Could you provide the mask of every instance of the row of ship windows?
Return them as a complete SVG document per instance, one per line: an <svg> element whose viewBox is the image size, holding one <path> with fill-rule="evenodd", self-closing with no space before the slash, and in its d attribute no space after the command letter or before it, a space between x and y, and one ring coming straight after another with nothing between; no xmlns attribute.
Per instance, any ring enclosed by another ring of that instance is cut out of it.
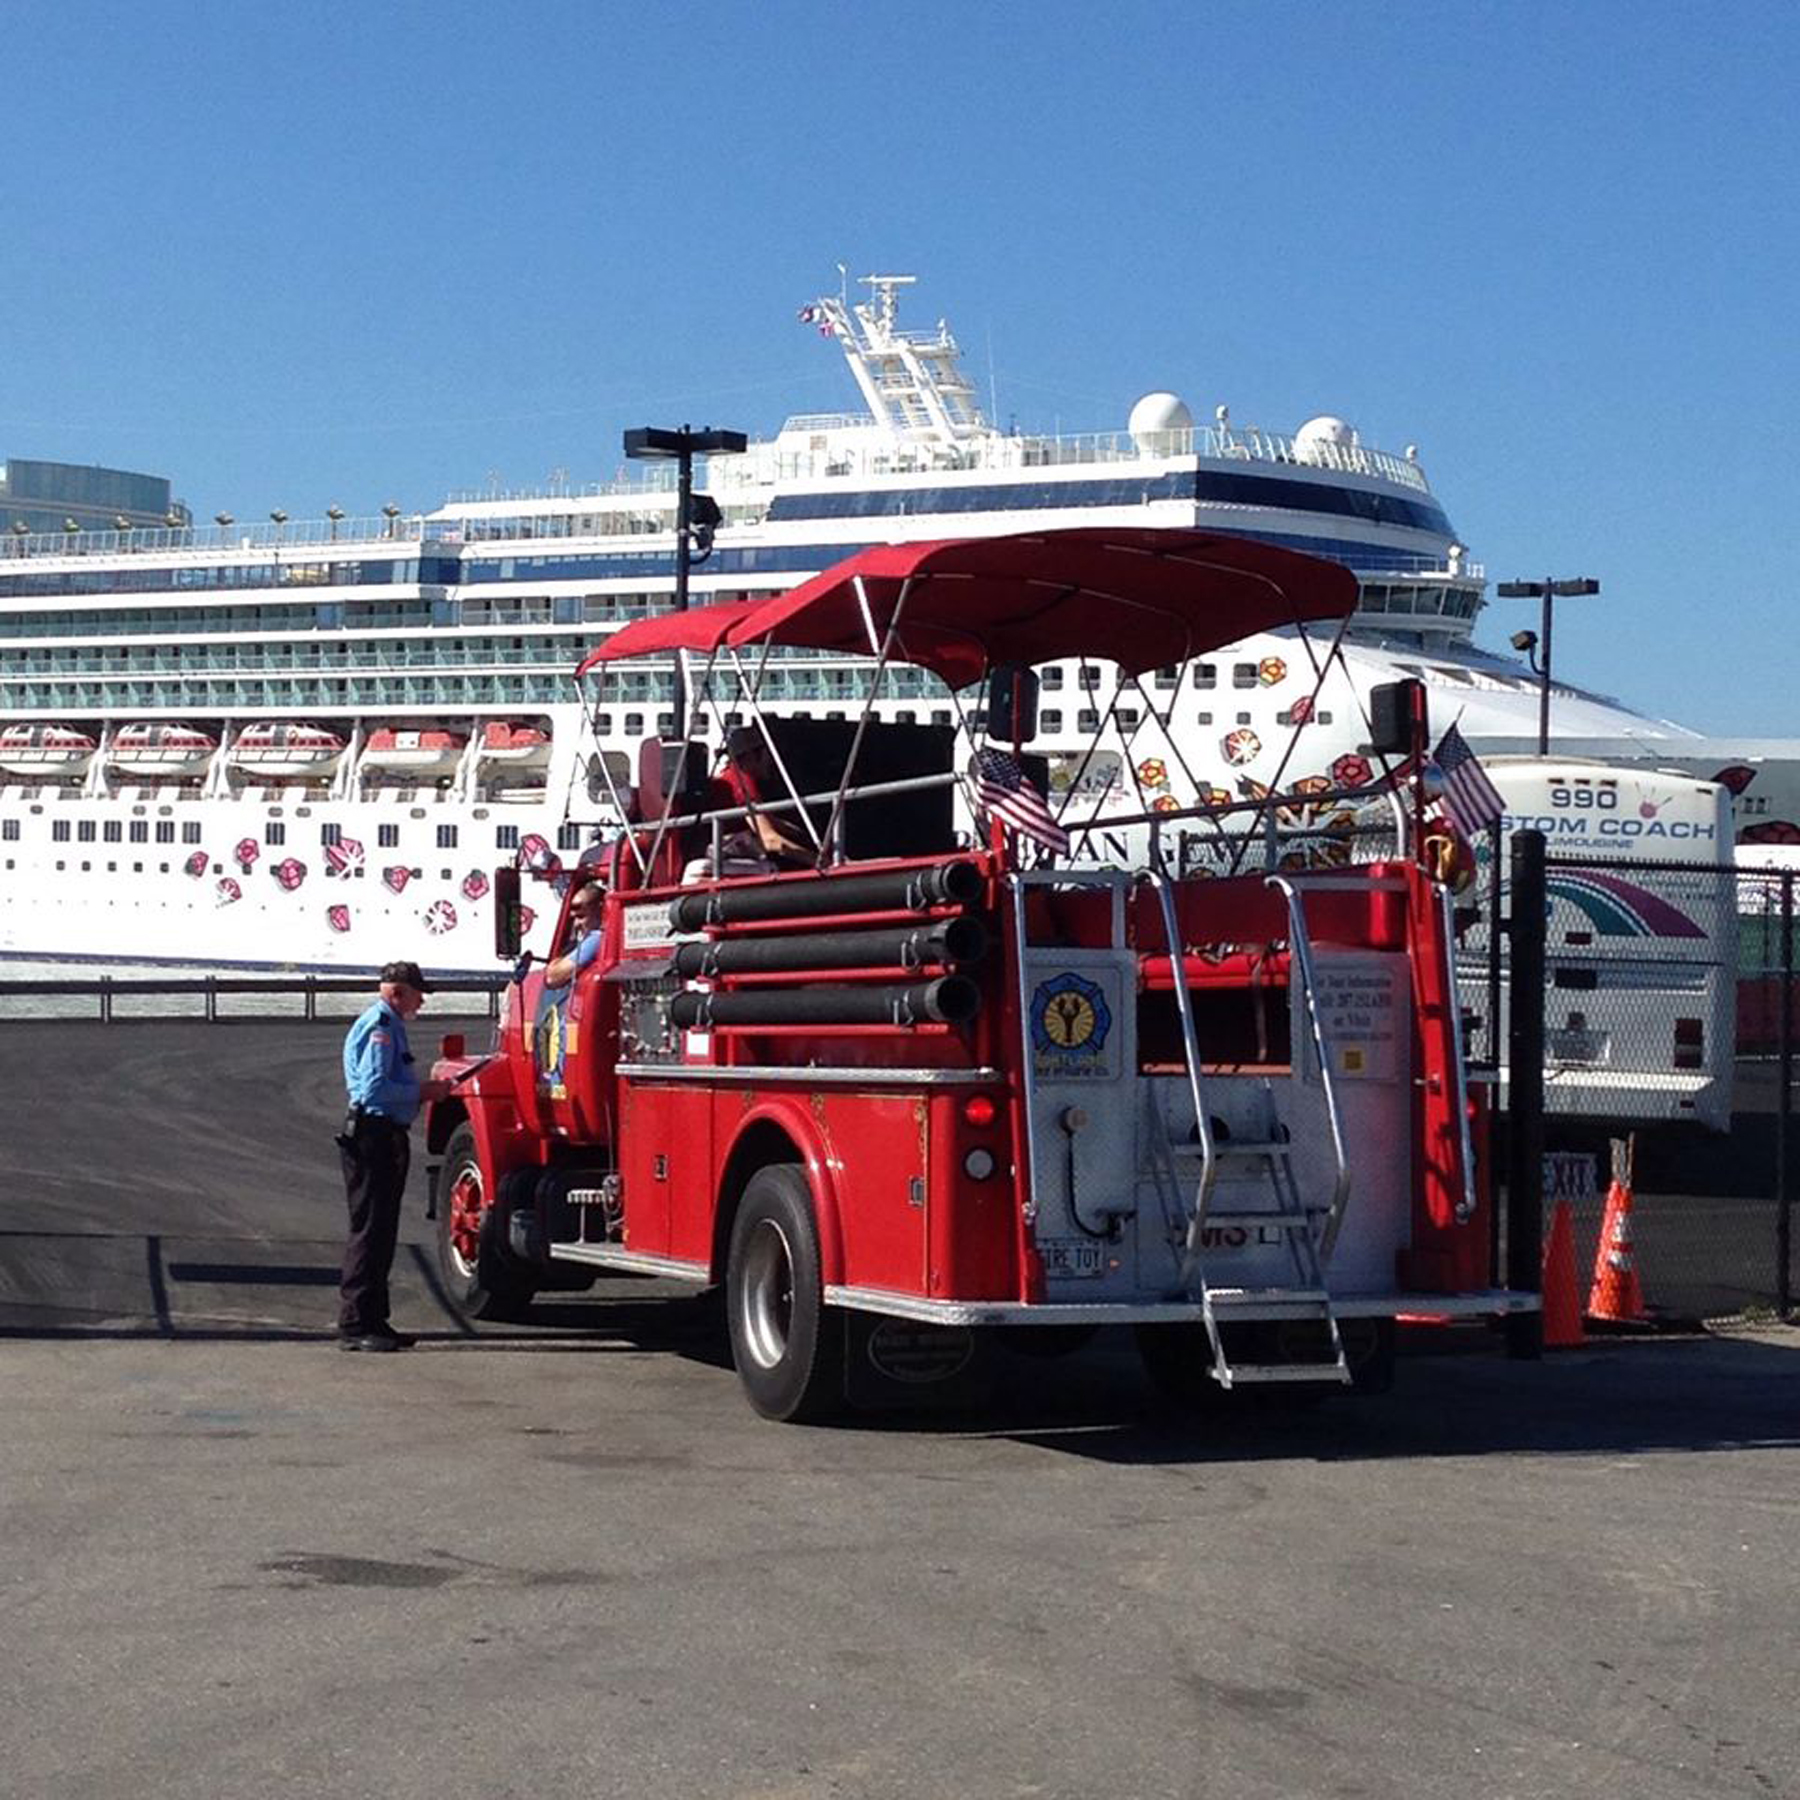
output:
<svg viewBox="0 0 1800 1800"><path fill-rule="evenodd" d="M476 596L370 602L334 602L315 605L102 608L91 611L0 613L0 639L70 637L91 644L94 639L118 636L243 634L289 631L309 634L306 644L316 649L316 632L358 634L399 629L433 632L433 641L412 646L435 662L454 655L484 655L483 644L449 646L435 635L445 630L549 626L575 629L622 624L670 609L672 596L660 590L594 594ZM1473 618L1480 596L1469 589L1408 587L1396 589L1364 587L1358 610L1365 614ZM755 598L765 590L711 590L703 600ZM563 640L542 641L561 655L572 647Z"/></svg>
<svg viewBox="0 0 1800 1800"><path fill-rule="evenodd" d="M52 842L174 844L178 840L185 845L196 845L202 842L203 826L199 820L51 820ZM579 849L592 833L577 824L565 823L557 829L558 849ZM493 843L496 850L517 851L521 840L521 826L504 824L493 827ZM266 848L287 846L287 822L273 819L264 823L260 840ZM435 842L438 849L458 849L461 826L441 823L435 827ZM377 848L398 848L401 828L394 823L377 825ZM318 828L321 847L328 848L344 841L344 826L326 822ZM15 842L22 840L22 821L16 817L0 818L0 841Z"/></svg>
<svg viewBox="0 0 1800 1800"><path fill-rule="evenodd" d="M672 608L670 593L646 590L582 595L520 595L324 603L313 605L100 608L89 611L0 613L0 636L13 638L141 635L342 631L356 633L396 629L430 630L548 625L566 627L623 623ZM704 600L753 597L734 590L705 593Z"/></svg>
<svg viewBox="0 0 1800 1800"><path fill-rule="evenodd" d="M338 692L346 691L335 671L369 669L388 678L382 697L393 692L395 670L421 670L401 677L409 694L431 699L444 690L434 672L457 662L567 661L570 646L555 639L516 639L504 646L459 640L443 646L444 655L397 643L351 654L341 642L327 658L321 645L246 644L224 648L165 646L118 647L104 658L90 650L28 651L18 656L22 696L58 692L43 688L45 678L97 673L107 676L110 692L112 681L128 683L124 697L154 702L157 694L175 692L175 684L160 684L139 696L130 685L138 674L170 673L189 677L179 683L179 703L206 699L218 684L205 677L208 670L239 671L276 684L323 675ZM865 668L772 667L764 672L760 690L766 699L861 698L869 688ZM626 670L607 673L598 690L604 698L662 699L673 693L669 673ZM886 671L884 693L893 698L943 694L944 684L926 670L900 666ZM1085 663L1075 670L1076 685L1089 692L1114 686L1113 672ZM1263 684L1258 662L1240 662L1231 666L1231 686L1247 690ZM1220 685L1220 668L1210 662L1191 665L1190 682L1195 689L1210 690ZM1044 691L1061 691L1069 676L1063 665L1048 665L1041 674ZM1167 692L1179 685L1179 668L1167 667L1154 671L1153 687ZM291 672L279 666L297 656L310 666ZM480 679L533 683L534 677L500 676ZM548 678L559 688L569 679L565 672L552 672ZM544 699L568 698L553 688Z"/></svg>
<svg viewBox="0 0 1800 1800"><path fill-rule="evenodd" d="M268 561L224 567L110 566L72 571L23 571L0 576L0 598L48 597L77 594L216 592L305 587L455 586L521 580L674 580L673 554L668 547L642 551L482 558L447 556L410 560L327 563ZM871 546L864 544L719 546L706 566L712 575L802 575L816 572ZM1363 542L1273 532L1241 532L1244 537L1306 551L1363 570L1415 571L1433 566L1434 557L1415 551L1390 550ZM1383 521L1450 535L1442 513L1414 502L1388 501L1375 509ZM1395 507L1426 516L1394 517ZM1356 503L1374 498L1356 493Z"/></svg>

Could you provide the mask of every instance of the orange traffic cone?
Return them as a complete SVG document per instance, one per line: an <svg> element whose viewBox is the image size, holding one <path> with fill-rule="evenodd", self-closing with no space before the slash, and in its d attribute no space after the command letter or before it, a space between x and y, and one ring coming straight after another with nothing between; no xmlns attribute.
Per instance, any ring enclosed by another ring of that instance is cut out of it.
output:
<svg viewBox="0 0 1800 1800"><path fill-rule="evenodd" d="M1643 1323L1649 1320L1635 1263L1631 1232L1632 1191L1628 1179L1614 1178L1609 1189L1586 1310L1589 1319L1620 1323Z"/></svg>
<svg viewBox="0 0 1800 1800"><path fill-rule="evenodd" d="M1548 1348L1577 1346L1586 1342L1577 1290L1572 1215L1568 1200L1557 1203L1543 1254L1542 1273L1543 1342Z"/></svg>

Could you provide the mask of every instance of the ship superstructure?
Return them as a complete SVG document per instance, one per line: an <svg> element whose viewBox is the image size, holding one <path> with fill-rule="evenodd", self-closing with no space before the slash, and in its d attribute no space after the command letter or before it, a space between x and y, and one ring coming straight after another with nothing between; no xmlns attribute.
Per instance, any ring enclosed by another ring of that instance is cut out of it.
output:
<svg viewBox="0 0 1800 1800"><path fill-rule="evenodd" d="M568 862L617 823L610 796L630 780L644 738L674 735L672 666L649 663L579 691L570 672L598 637L672 603L674 482L624 477L592 488L462 496L425 515L239 522L4 534L0 558L0 954L288 967L365 967L402 955L445 969L489 966L480 902L497 861ZM1367 738L1362 696L1374 682L1417 672L1432 686L1434 712L1477 741L1516 742L1535 730L1538 678L1470 643L1485 586L1414 456L1373 450L1343 420L1321 415L1287 435L1235 424L1223 406L1202 426L1173 393L1145 395L1120 433L1049 437L1000 431L983 417L948 327L902 331L897 306L908 276L870 276L867 300L822 296L800 315L841 347L867 412L791 417L775 437L710 462L701 479L724 514L710 555L691 572L693 600L770 595L872 543L1075 525L1201 526L1334 557L1359 575L1359 611L1329 667L1320 646L1277 632L1123 691L1096 665L1047 668L1040 744L1068 769L1107 714L1130 735L1132 765L1092 764L1082 778L1190 800L1200 786L1229 797L1330 772ZM761 694L769 709L852 716L870 675L856 659L797 652L768 667ZM1702 740L1608 700L1557 686L1557 739L1642 743L1652 755L1709 754ZM951 697L921 670L888 671L879 711L899 721L954 723ZM712 741L742 719L723 709L689 723Z"/></svg>

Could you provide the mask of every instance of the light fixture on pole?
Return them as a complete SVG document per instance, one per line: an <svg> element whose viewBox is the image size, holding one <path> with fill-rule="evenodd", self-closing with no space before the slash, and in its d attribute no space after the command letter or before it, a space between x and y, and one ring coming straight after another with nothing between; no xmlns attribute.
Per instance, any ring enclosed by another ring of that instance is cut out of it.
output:
<svg viewBox="0 0 1800 1800"><path fill-rule="evenodd" d="M395 536L397 529L396 522L400 514L401 509L397 504L390 502L384 504L381 509L382 514L386 523L384 534L389 537Z"/></svg>
<svg viewBox="0 0 1800 1800"><path fill-rule="evenodd" d="M330 540L337 541L339 525L346 515L342 508L333 504L326 509L326 515L330 523Z"/></svg>
<svg viewBox="0 0 1800 1800"><path fill-rule="evenodd" d="M622 438L625 457L634 460L676 460L679 472L676 526L675 611L686 612L688 604L688 576L691 563L703 560L711 551L713 536L724 515L710 495L694 493L692 485L693 461L696 455L744 453L748 437L740 431L706 428L683 428L644 428L627 430ZM673 679L674 721L680 740L688 738L690 724L685 683L680 656L676 654Z"/></svg>
<svg viewBox="0 0 1800 1800"><path fill-rule="evenodd" d="M1536 581L1510 581L1497 584L1495 591L1500 598L1540 598L1542 605L1540 633L1521 631L1513 635L1511 641L1514 648L1526 654L1540 681L1538 754L1548 755L1552 630L1554 597L1599 594L1601 584L1594 578L1559 579L1546 578Z"/></svg>

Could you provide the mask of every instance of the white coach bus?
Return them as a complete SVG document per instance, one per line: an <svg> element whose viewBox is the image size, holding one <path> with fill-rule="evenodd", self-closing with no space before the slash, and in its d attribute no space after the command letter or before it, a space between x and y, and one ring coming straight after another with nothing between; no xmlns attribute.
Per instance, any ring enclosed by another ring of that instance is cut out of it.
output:
<svg viewBox="0 0 1800 1800"><path fill-rule="evenodd" d="M1730 793L1721 785L1650 768L1557 757L1496 756L1482 763L1506 804L1501 840L1502 882L1506 880L1513 831L1542 831L1547 851L1545 1107L1548 1116L1634 1126L1686 1123L1721 1132L1730 1128L1737 1003L1737 931ZM1487 919L1491 875L1483 845L1480 873L1482 920L1463 939L1458 960L1465 1008L1479 1019L1492 1012ZM1505 1087L1506 1032L1504 942L1494 1052Z"/></svg>

